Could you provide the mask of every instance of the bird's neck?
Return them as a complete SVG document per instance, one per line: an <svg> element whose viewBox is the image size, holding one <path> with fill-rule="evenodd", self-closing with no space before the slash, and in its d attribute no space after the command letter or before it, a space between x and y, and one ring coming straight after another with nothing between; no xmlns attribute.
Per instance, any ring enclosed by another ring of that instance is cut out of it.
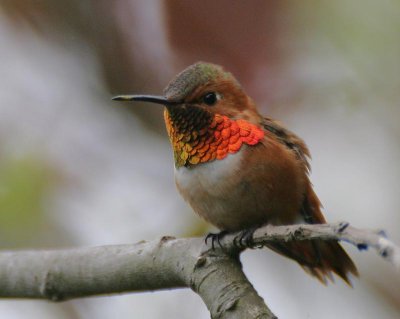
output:
<svg viewBox="0 0 400 319"><path fill-rule="evenodd" d="M194 107L187 107L176 110L165 109L164 116L167 130L174 153L175 167L188 166L193 166L198 164L216 160L221 160L230 154L238 152L243 145L257 145L264 137L264 131L261 127L242 119L231 119L227 116L204 111Z"/></svg>

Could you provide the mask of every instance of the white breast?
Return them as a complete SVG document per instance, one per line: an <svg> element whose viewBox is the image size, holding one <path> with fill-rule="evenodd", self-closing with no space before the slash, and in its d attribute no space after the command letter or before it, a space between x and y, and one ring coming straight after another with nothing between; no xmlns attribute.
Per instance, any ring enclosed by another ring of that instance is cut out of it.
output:
<svg viewBox="0 0 400 319"><path fill-rule="evenodd" d="M209 222L221 229L225 229L231 226L226 224L230 219L229 217L232 213L232 206L240 208L237 202L241 200L237 193L238 189L236 184L238 180L237 176L242 156L242 151L234 154L230 154L222 160L215 160L211 162L196 165L192 167L181 167L175 169L175 180L178 188L181 194L187 202L191 205L195 212Z"/></svg>
<svg viewBox="0 0 400 319"><path fill-rule="evenodd" d="M185 191L192 196L196 196L200 192L212 193L216 197L222 190L226 190L226 184L229 183L229 177L236 173L240 167L240 164L242 156L242 152L238 152L234 154L230 154L222 160L215 160L211 162L196 165L192 167L185 167L175 168L175 180L177 185L180 189ZM185 199L190 201L187 197Z"/></svg>

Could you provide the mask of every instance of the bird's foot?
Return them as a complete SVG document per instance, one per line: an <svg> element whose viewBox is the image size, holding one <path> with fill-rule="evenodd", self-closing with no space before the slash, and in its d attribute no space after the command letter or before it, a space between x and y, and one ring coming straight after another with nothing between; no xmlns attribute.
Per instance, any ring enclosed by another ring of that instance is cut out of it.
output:
<svg viewBox="0 0 400 319"><path fill-rule="evenodd" d="M258 227L253 227L248 229L242 230L238 236L234 238L234 239L233 243L235 247L240 248L254 248L257 246L254 242L253 234Z"/></svg>
<svg viewBox="0 0 400 319"><path fill-rule="evenodd" d="M208 240L211 240L212 251L213 250L215 249L215 242L217 242L220 247L221 248L222 248L221 239L229 232L225 231L222 231L218 233L208 233L205 238L205 242L206 246L208 244Z"/></svg>

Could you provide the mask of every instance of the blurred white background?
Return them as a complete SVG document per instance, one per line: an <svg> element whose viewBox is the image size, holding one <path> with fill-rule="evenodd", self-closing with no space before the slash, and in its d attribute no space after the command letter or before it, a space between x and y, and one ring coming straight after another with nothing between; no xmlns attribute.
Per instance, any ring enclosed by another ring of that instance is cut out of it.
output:
<svg viewBox="0 0 400 319"><path fill-rule="evenodd" d="M207 233L207 226L195 216L178 195L174 186L172 156L164 128L161 108L144 105L128 105L111 102L111 96L121 93L160 93L171 77L189 64L201 60L221 64L234 73L249 94L257 101L262 113L281 120L307 141L313 155L311 179L324 206L327 219L333 222L345 220L358 227L386 230L393 240L399 244L400 208L400 105L400 3L396 1L349 0L329 1L253 1L249 3L227 1L132 1L124 0L104 1L0 0L0 243L2 249L43 249L127 243L169 235L180 236L198 236ZM242 256L245 272L272 310L281 318L398 318L400 314L400 281L398 273L372 252L357 252L355 248L344 245L358 266L361 276L352 290L340 281L325 287L307 275L294 263L267 250L249 251ZM0 318L14 319L29 318L105 319L118 318L209 318L208 311L196 294L187 289L172 291L89 298L56 304L42 301L0 300Z"/></svg>

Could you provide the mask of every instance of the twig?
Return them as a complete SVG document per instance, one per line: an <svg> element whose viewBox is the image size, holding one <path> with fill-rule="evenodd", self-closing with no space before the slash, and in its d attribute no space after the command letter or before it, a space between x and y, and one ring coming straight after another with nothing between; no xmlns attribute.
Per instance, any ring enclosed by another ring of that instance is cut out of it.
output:
<svg viewBox="0 0 400 319"><path fill-rule="evenodd" d="M396 245L388 239L384 231L376 231L360 229L350 226L349 223L342 222L335 224L317 224L311 225L307 224L284 226L274 226L268 225L260 228L255 231L253 237L254 243L258 246L262 246L268 243L273 242L300 241L316 239L321 240L331 240L344 241L356 246L360 250L366 250L369 248L375 249L384 259L390 262L398 269L400 269L400 247ZM229 250L234 249L233 244L233 240L241 233L236 233L225 237L222 243L225 248Z"/></svg>

